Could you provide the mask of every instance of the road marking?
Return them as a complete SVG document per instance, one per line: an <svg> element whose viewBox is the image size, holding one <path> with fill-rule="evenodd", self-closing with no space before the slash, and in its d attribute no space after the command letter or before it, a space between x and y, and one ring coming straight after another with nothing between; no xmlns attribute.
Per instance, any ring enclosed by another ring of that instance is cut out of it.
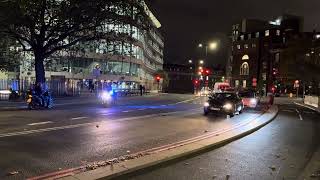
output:
<svg viewBox="0 0 320 180"><path fill-rule="evenodd" d="M76 120L87 119L89 117L74 117L76 118L71 118L71 120Z"/></svg>
<svg viewBox="0 0 320 180"><path fill-rule="evenodd" d="M305 111L303 111L303 113L308 114L315 114L315 112Z"/></svg>
<svg viewBox="0 0 320 180"><path fill-rule="evenodd" d="M197 98L194 98L182 101L170 104L167 105L175 105L184 103L192 101L199 99L201 98L199 97L195 97Z"/></svg>
<svg viewBox="0 0 320 180"><path fill-rule="evenodd" d="M310 107L306 105L300 103L294 102L294 104L304 107L310 109L314 111L317 111L317 109Z"/></svg>
<svg viewBox="0 0 320 180"><path fill-rule="evenodd" d="M123 111L121 112L126 113L130 112L132 111Z"/></svg>
<svg viewBox="0 0 320 180"><path fill-rule="evenodd" d="M145 108L140 108L142 109L138 109L139 111L146 110Z"/></svg>
<svg viewBox="0 0 320 180"><path fill-rule="evenodd" d="M47 121L45 122L33 123L27 125L32 126L43 125L53 123L52 121Z"/></svg>
<svg viewBox="0 0 320 180"><path fill-rule="evenodd" d="M168 105L161 105L163 107Z"/></svg>
<svg viewBox="0 0 320 180"><path fill-rule="evenodd" d="M291 112L291 113L296 111L288 109L284 109L280 111L285 112Z"/></svg>
<svg viewBox="0 0 320 180"><path fill-rule="evenodd" d="M50 128L39 129L33 130L24 131L20 131L9 133L0 134L0 138L8 137L25 135L38 133L54 131L67 129L71 129L88 126L96 126L97 124L97 122L89 122L91 123L86 123L71 125L54 127ZM145 118L159 117L165 115L169 115L180 114L184 116L187 115L198 114L200 109L202 108L197 108L193 109L189 109L187 113L184 111L178 111L166 113L159 113L142 116L131 117L127 118L117 119L113 119L114 121L119 122L132 120L147 119Z"/></svg>
<svg viewBox="0 0 320 180"><path fill-rule="evenodd" d="M298 113L300 120L303 120L301 113L297 110L299 109L296 109L297 114Z"/></svg>
<svg viewBox="0 0 320 180"><path fill-rule="evenodd" d="M112 113L102 113L101 115L105 116L114 114Z"/></svg>

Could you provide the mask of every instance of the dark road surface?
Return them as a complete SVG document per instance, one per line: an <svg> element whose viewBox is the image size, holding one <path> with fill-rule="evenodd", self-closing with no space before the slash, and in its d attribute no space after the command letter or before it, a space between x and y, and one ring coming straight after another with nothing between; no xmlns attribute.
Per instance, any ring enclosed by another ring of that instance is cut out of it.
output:
<svg viewBox="0 0 320 180"><path fill-rule="evenodd" d="M196 97L189 95L178 95L171 94L167 95L144 97L133 97L126 99L120 99L117 106L110 108L103 108L95 102L82 103L70 105L58 105L53 110L45 111L29 111L21 110L0 112L0 179L22 179L51 172L84 165L90 162L105 160L127 154L128 152L132 153L190 138L196 136L203 135L204 131L212 131L231 126L245 119L253 118L259 115L260 111L249 110L242 114L231 119L228 119L224 116L210 116L206 117L202 115L202 110L203 99L193 99ZM7 172L18 171L19 173L13 176L7 176Z"/></svg>
<svg viewBox="0 0 320 180"><path fill-rule="evenodd" d="M311 167L317 171L312 171L307 174L303 174L307 169L310 161L317 161L319 166L320 159L319 156L314 159L315 152L320 150L320 115L308 109L292 104L281 104L279 114L273 122L248 136L216 149L198 156L176 162L173 162L167 165L136 174L131 175L123 179L140 180L191 180L226 179L249 180L272 180L277 179L281 180L312 179L320 179L320 177L311 177L312 173L320 173L320 166L316 167Z"/></svg>

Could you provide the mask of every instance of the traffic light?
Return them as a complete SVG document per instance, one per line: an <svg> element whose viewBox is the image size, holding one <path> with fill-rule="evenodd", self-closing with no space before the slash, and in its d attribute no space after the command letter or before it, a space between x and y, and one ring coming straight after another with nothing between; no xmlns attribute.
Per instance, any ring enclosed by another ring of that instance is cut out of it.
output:
<svg viewBox="0 0 320 180"><path fill-rule="evenodd" d="M194 85L197 86L199 85L199 80L194 80Z"/></svg>
<svg viewBox="0 0 320 180"><path fill-rule="evenodd" d="M159 83L161 79L162 78L158 75L157 77L156 75L156 81Z"/></svg>

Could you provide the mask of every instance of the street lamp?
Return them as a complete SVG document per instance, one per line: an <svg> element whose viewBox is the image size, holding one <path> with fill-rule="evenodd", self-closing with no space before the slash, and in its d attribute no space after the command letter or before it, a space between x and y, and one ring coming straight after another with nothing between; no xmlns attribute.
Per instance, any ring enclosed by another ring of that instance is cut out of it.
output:
<svg viewBox="0 0 320 180"><path fill-rule="evenodd" d="M211 50L216 50L218 46L218 42L214 41L212 42L211 42L205 45L206 55L205 53L207 59L208 53L208 49ZM199 48L203 48L204 45L201 43L199 44L198 45Z"/></svg>
<svg viewBox="0 0 320 180"><path fill-rule="evenodd" d="M191 60L188 61L190 65L191 64L194 62Z"/></svg>
<svg viewBox="0 0 320 180"><path fill-rule="evenodd" d="M199 63L199 64L203 65L204 64L204 60L200 60Z"/></svg>
<svg viewBox="0 0 320 180"><path fill-rule="evenodd" d="M209 49L212 50L216 50L218 45L217 42L211 42L209 45Z"/></svg>

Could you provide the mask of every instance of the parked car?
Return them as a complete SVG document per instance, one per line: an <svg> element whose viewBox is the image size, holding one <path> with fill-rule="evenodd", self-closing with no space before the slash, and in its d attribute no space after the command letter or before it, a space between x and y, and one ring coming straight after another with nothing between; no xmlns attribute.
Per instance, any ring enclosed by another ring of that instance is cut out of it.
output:
<svg viewBox="0 0 320 180"><path fill-rule="evenodd" d="M244 106L242 100L236 93L232 92L223 92L219 93L215 93L210 95L208 100L204 105L204 115L208 115L211 112L217 112L226 114L231 116L232 117L237 113L242 113Z"/></svg>
<svg viewBox="0 0 320 180"><path fill-rule="evenodd" d="M260 102L260 98L255 91L249 90L245 91L243 91L239 92L239 96L242 98L243 103L245 107L256 108L257 106Z"/></svg>

